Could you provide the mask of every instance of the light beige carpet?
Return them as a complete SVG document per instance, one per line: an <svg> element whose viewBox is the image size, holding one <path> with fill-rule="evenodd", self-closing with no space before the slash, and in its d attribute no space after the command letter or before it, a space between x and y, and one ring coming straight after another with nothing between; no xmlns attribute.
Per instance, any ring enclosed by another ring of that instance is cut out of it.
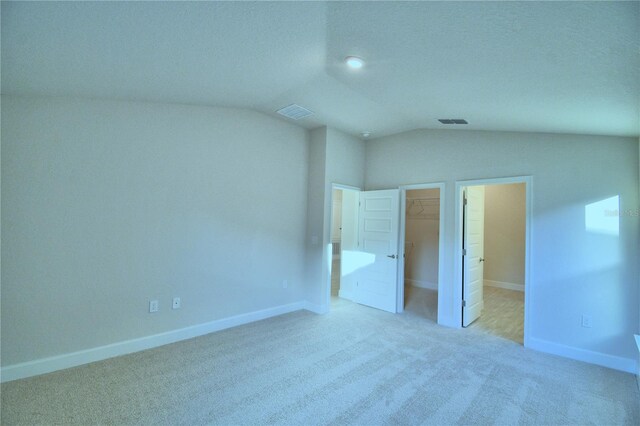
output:
<svg viewBox="0 0 640 426"><path fill-rule="evenodd" d="M340 300L326 316L301 311L167 346L29 379L2 384L2 424L197 424L375 425L380 424L640 424L639 393L633 375L527 350L520 345L477 329L454 330L438 326L432 321L408 311L400 315L391 314Z"/></svg>

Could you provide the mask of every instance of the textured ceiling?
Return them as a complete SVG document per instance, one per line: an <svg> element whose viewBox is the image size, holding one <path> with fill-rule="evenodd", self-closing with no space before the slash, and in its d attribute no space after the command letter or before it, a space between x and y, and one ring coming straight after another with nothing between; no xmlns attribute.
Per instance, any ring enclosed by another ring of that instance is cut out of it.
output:
<svg viewBox="0 0 640 426"><path fill-rule="evenodd" d="M295 102L316 113L295 123L310 129L325 124L353 134L371 130L374 137L420 128L452 128L439 123L436 118L465 118L470 123L463 129L599 134L638 136L640 116L640 2L281 2L113 3L109 2L21 3L2 2L2 93L84 97L169 102L249 108L278 117L273 111ZM365 58L366 67L356 72L345 68L343 60L347 54Z"/></svg>

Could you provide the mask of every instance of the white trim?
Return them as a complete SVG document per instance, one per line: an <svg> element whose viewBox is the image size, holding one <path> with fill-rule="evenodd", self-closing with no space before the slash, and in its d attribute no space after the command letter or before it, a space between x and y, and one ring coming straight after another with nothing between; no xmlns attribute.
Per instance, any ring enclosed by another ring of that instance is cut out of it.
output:
<svg viewBox="0 0 640 426"><path fill-rule="evenodd" d="M238 315L184 328L88 349L60 355L2 367L0 371L0 382L6 382L38 375L69 368L114 357L157 347L245 324L292 312L305 309L315 312L312 305L303 301Z"/></svg>
<svg viewBox="0 0 640 426"><path fill-rule="evenodd" d="M352 292L339 289L338 293L338 297L352 301L353 301L353 296Z"/></svg>
<svg viewBox="0 0 640 426"><path fill-rule="evenodd" d="M347 190L358 191L358 192L362 191L362 189L358 187L347 185L335 183L332 183L331 186L332 186L332 190L334 189Z"/></svg>
<svg viewBox="0 0 640 426"><path fill-rule="evenodd" d="M598 365L609 368L634 374L637 373L638 362L632 359L607 354L568 346L532 337L529 340L528 348L535 350L576 360Z"/></svg>
<svg viewBox="0 0 640 426"><path fill-rule="evenodd" d="M525 291L525 287L524 284L513 283L490 280L486 280L486 278L483 282L484 286L495 287L505 289L518 291L523 292Z"/></svg>
<svg viewBox="0 0 640 426"><path fill-rule="evenodd" d="M404 256L406 231L406 193L408 190L429 189L438 189L440 199L439 222L439 245L438 282L434 290L438 290L442 280L442 276L444 269L444 246L445 224L447 220L445 213L446 200L445 197L445 182L438 182L434 183L400 185L400 200L399 243L398 251L399 255L397 278L398 285L397 294L397 305L396 310L399 314L404 311L404 288L405 278L404 274L405 260ZM438 309L438 324L448 325L441 314L443 310ZM439 292L438 301L438 306L440 306L440 298L443 292Z"/></svg>
<svg viewBox="0 0 640 426"><path fill-rule="evenodd" d="M634 335L634 337L636 345L638 352L638 367L635 372L638 386L640 390L640 335Z"/></svg>
<svg viewBox="0 0 640 426"><path fill-rule="evenodd" d="M329 304L317 304L306 301L302 303L303 309L304 309L317 314L325 314L329 312Z"/></svg>
<svg viewBox="0 0 640 426"><path fill-rule="evenodd" d="M405 278L405 284L412 285L410 286L421 288L433 290L437 291L438 289L438 284L433 282L416 280Z"/></svg>
<svg viewBox="0 0 640 426"><path fill-rule="evenodd" d="M525 268L524 285L525 289L524 314L524 346L529 348L530 329L531 301L533 297L532 255L533 215L532 197L533 191L533 176L517 176L515 177L493 178L459 181L455 181L455 201L454 250L454 286L454 298L453 302L456 328L460 328L462 323L462 217L463 188L468 186L525 183Z"/></svg>

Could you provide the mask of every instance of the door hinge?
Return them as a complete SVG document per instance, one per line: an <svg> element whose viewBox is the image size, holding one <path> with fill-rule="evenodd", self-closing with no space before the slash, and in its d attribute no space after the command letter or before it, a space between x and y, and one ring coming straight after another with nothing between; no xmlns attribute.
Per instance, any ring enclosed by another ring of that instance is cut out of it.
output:
<svg viewBox="0 0 640 426"><path fill-rule="evenodd" d="M465 249L462 250L462 255L465 256L467 255L467 250Z"/></svg>
<svg viewBox="0 0 640 426"><path fill-rule="evenodd" d="M466 307L466 302L464 299L462 302L462 307Z"/></svg>
<svg viewBox="0 0 640 426"><path fill-rule="evenodd" d="M465 205L466 206L468 201L467 200L466 196L463 200L463 205Z"/></svg>

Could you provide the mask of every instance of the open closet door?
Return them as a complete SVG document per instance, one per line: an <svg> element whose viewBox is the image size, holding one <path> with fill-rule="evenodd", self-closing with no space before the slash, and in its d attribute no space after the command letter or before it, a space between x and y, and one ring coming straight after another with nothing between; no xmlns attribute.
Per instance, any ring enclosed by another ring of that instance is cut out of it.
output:
<svg viewBox="0 0 640 426"><path fill-rule="evenodd" d="M472 186L465 189L464 197L463 220L463 293L462 326L466 327L480 317L483 306L483 291L484 213L484 186Z"/></svg>
<svg viewBox="0 0 640 426"><path fill-rule="evenodd" d="M362 259L361 267L358 274L356 290L354 299L358 303L394 313L396 313L398 253L399 221L399 190L382 190L378 191L365 191L360 193L359 227L358 250Z"/></svg>

